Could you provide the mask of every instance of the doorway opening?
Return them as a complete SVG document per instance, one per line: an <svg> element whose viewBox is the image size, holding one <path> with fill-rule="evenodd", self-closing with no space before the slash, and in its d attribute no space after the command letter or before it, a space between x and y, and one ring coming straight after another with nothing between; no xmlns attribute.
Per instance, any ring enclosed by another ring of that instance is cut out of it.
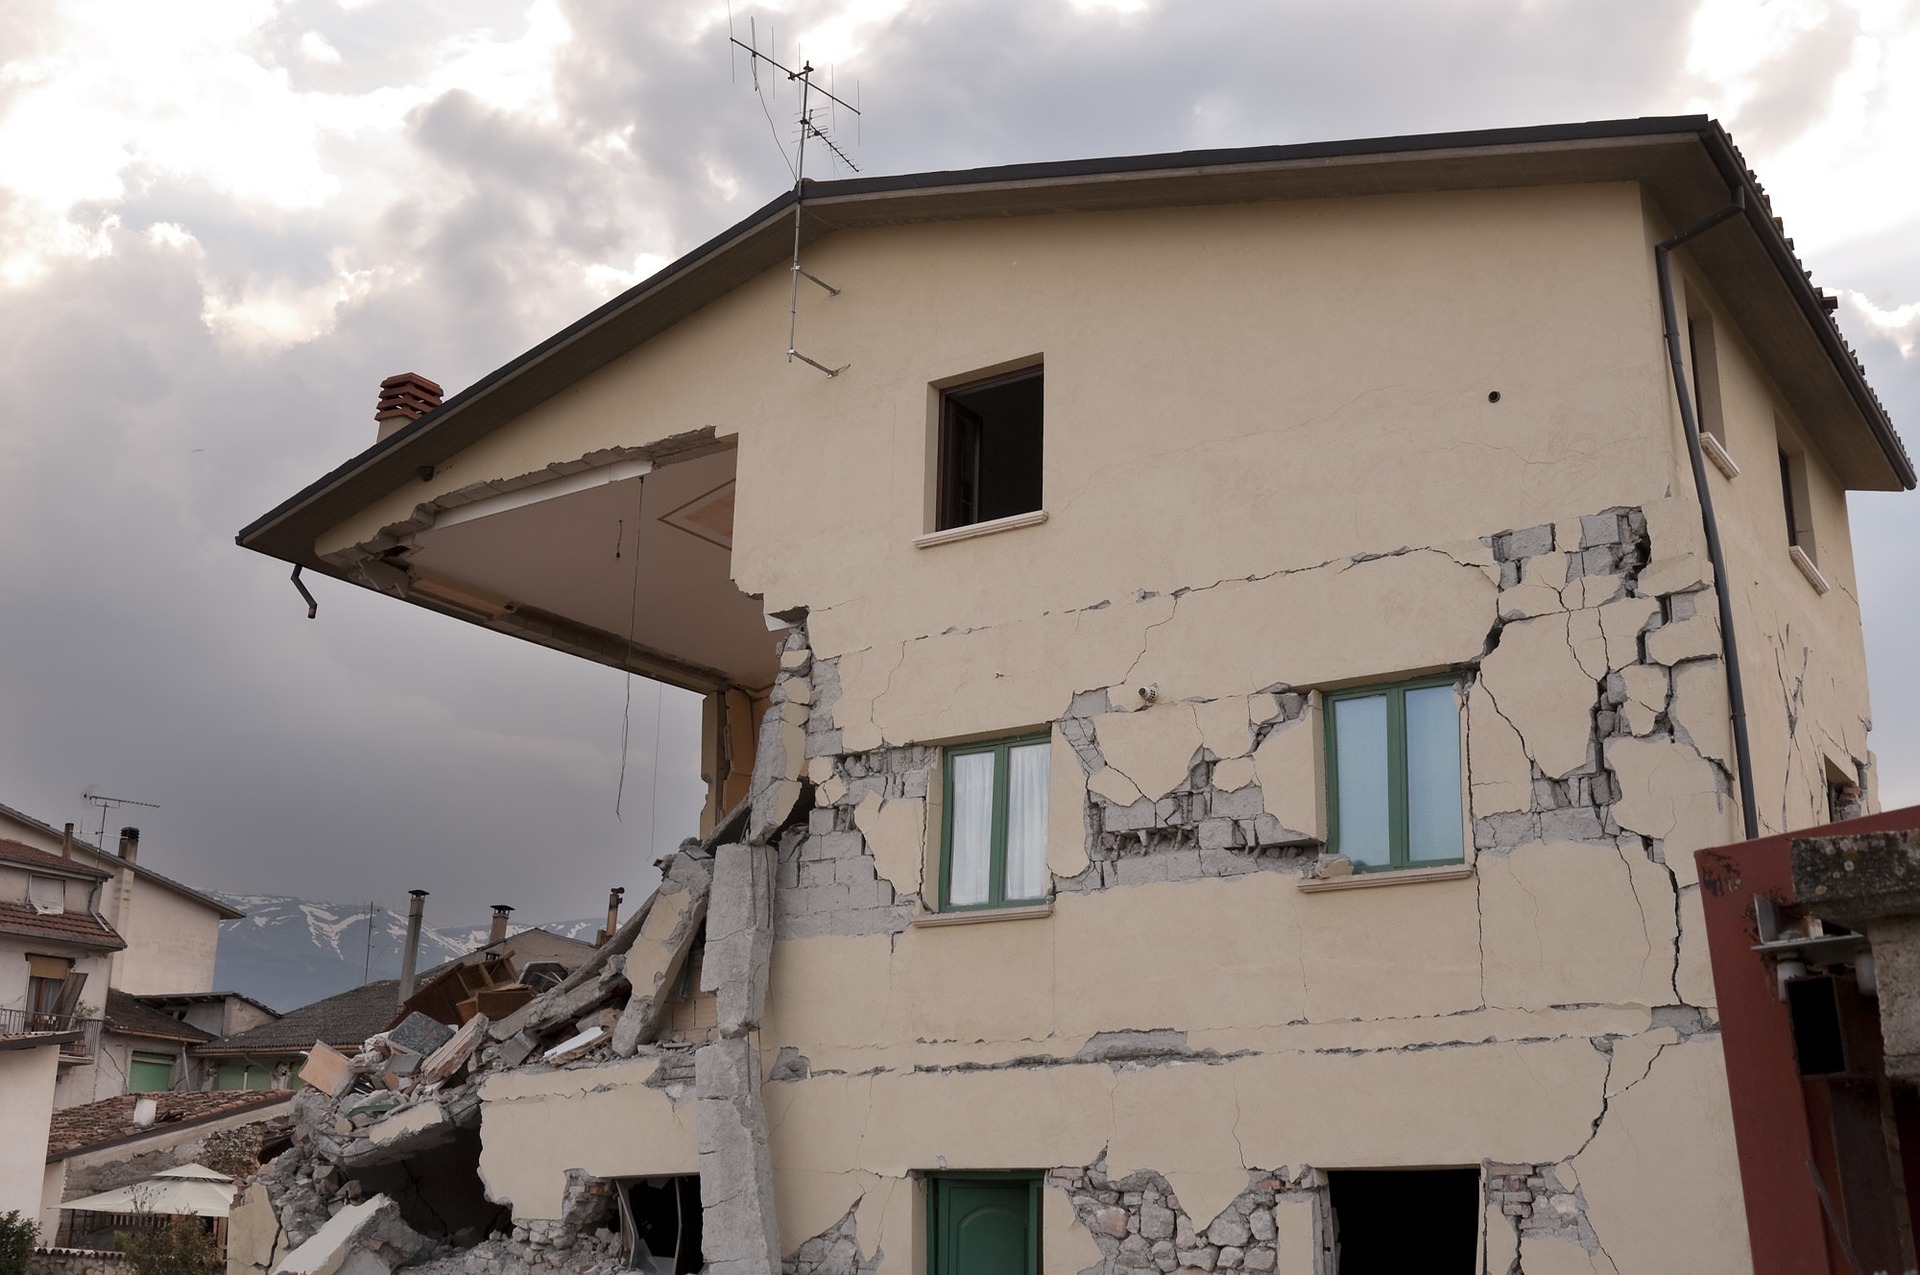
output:
<svg viewBox="0 0 1920 1275"><path fill-rule="evenodd" d="M1391 1170L1345 1170L1329 1172L1329 1191L1337 1235L1338 1275L1396 1275L1415 1270L1442 1275L1469 1275L1476 1262L1480 1216L1481 1174L1479 1167Z"/></svg>

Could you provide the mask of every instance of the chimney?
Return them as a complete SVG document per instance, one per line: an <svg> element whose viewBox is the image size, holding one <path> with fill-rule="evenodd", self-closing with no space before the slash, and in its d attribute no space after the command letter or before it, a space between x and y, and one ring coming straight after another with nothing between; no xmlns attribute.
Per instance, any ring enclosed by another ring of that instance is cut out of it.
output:
<svg viewBox="0 0 1920 1275"><path fill-rule="evenodd" d="M612 887L609 893L606 921L606 928L601 931L596 941L596 946L605 943L617 929L619 924L619 910L625 892L624 887Z"/></svg>
<svg viewBox="0 0 1920 1275"><path fill-rule="evenodd" d="M382 440L406 425L439 407L442 402L443 391L440 385L415 373L407 372L388 377L381 382L376 412L377 439Z"/></svg>
<svg viewBox="0 0 1920 1275"><path fill-rule="evenodd" d="M129 863L137 862L139 847L140 831L138 827L129 826L121 828L118 851L119 857Z"/></svg>
<svg viewBox="0 0 1920 1275"><path fill-rule="evenodd" d="M488 941L489 945L501 942L507 938L509 917L514 908L510 905L493 904L493 914Z"/></svg>
<svg viewBox="0 0 1920 1275"><path fill-rule="evenodd" d="M157 1100L149 1096L137 1097L132 1114L132 1124L135 1129L143 1129L151 1127L157 1118Z"/></svg>
<svg viewBox="0 0 1920 1275"><path fill-rule="evenodd" d="M398 995L399 1003L404 1004L413 995L423 917L424 899L429 895L426 890L414 889L409 892L411 897Z"/></svg>
<svg viewBox="0 0 1920 1275"><path fill-rule="evenodd" d="M74 837L74 823L68 822L64 827L62 842L62 857L69 859L73 859Z"/></svg>

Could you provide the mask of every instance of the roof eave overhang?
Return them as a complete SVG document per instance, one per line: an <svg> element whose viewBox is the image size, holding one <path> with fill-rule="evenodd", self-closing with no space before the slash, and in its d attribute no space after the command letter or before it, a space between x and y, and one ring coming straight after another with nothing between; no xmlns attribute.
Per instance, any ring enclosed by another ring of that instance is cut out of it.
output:
<svg viewBox="0 0 1920 1275"><path fill-rule="evenodd" d="M1723 128L1699 115L1022 165L806 183L803 243L843 229L946 220L1280 199L1638 180L1675 224L1690 224L1723 206L1736 188L1748 191L1746 224L1878 445L1880 472L1851 474L1850 487L1912 488L1917 477L1897 435ZM239 545L341 579L347 574L313 551L318 535L692 313L785 259L792 246L793 191L787 193L335 469L237 533ZM1703 154L1716 181L1700 168Z"/></svg>

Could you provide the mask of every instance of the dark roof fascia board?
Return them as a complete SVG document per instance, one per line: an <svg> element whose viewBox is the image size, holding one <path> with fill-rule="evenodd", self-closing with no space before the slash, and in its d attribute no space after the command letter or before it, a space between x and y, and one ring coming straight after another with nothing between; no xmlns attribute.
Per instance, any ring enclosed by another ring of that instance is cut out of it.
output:
<svg viewBox="0 0 1920 1275"><path fill-rule="evenodd" d="M516 413L481 413L470 431L457 428L502 387L684 280L697 268L748 241L785 218L798 196L819 216L835 206L886 196L919 195L1139 177L1167 177L1361 159L1383 161L1399 155L1432 157L1450 151L1478 155L1587 143L1697 139L1732 188L1751 183L1725 131L1711 117L1696 114L1267 146L1005 165L971 169L805 182L801 195L788 191L635 286L479 380L431 412L340 465L238 532L236 543L337 576L342 573L315 557L310 545L283 544L267 534L281 522L436 432L454 435L433 449L436 454L391 461L396 470L420 460L444 458L511 419ZM1855 362L1753 189L1748 218L1810 321L1855 399L1897 479L1909 488L1914 485L1913 465ZM618 356L605 352L574 372L575 379ZM816 224L809 239L839 226Z"/></svg>
<svg viewBox="0 0 1920 1275"><path fill-rule="evenodd" d="M1799 262L1780 225L1775 223L1768 201L1725 129L1717 121L1707 120L1700 138L1728 186L1729 193L1742 191L1744 218L1789 289L1813 336L1824 348L1903 489L1915 489L1917 478L1915 466L1876 393L1869 387L1856 355L1849 347L1804 266Z"/></svg>

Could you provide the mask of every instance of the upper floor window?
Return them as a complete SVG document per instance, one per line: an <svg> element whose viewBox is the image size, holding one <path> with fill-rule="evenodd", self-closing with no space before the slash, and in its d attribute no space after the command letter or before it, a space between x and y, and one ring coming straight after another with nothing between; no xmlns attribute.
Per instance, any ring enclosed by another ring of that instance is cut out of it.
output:
<svg viewBox="0 0 1920 1275"><path fill-rule="evenodd" d="M1726 441L1722 413L1714 327L1704 308L1690 295L1687 331L1696 422L1702 434L1713 438L1724 447Z"/></svg>
<svg viewBox="0 0 1920 1275"><path fill-rule="evenodd" d="M1422 681L1333 693L1326 697L1327 766L1329 781L1330 850L1351 860L1357 872L1464 862L1463 804L1458 684L1451 679Z"/></svg>
<svg viewBox="0 0 1920 1275"><path fill-rule="evenodd" d="M1041 510L1042 504L1043 414L1043 371L1037 367L945 390L941 399L938 454L936 530L946 530Z"/></svg>
<svg viewBox="0 0 1920 1275"><path fill-rule="evenodd" d="M1050 738L1046 735L949 747L943 757L943 819L941 885L941 910L988 908L1045 901L1047 887L1046 842Z"/></svg>
<svg viewBox="0 0 1920 1275"><path fill-rule="evenodd" d="M65 912L65 882L58 878L33 875L29 877L28 901L37 914L54 914Z"/></svg>

